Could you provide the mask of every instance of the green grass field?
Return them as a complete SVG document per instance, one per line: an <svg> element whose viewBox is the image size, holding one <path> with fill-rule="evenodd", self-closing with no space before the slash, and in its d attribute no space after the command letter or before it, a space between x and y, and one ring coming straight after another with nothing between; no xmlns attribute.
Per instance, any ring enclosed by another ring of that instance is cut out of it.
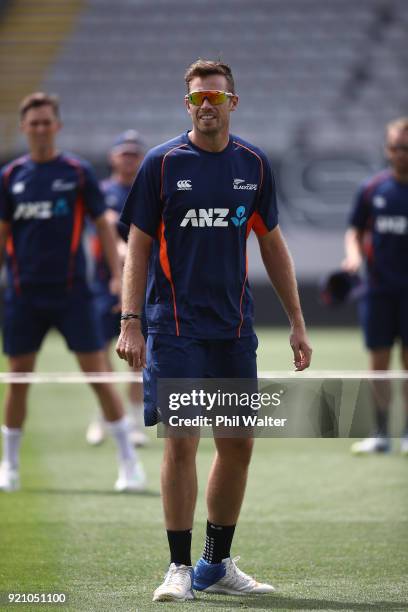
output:
<svg viewBox="0 0 408 612"><path fill-rule="evenodd" d="M354 458L349 453L350 440L262 439L257 441L246 498L233 546L233 554L241 554L241 568L276 586L276 595L238 598L199 594L193 604L151 604L152 591L161 581L168 561L167 544L163 527L159 485L161 442L151 430L151 446L141 452L149 479L149 492L138 495L119 495L111 492L116 473L113 444L109 441L97 449L86 446L84 432L95 403L90 390L79 385L36 385L31 391L30 410L22 452L22 492L0 495L0 591L4 594L0 609L7 609L4 592L65 592L69 598L65 606L19 604L26 610L122 611L183 609L208 610L408 610L408 526L407 461L395 452L385 456ZM365 369L366 360L358 330L320 330L312 332L315 369ZM289 369L292 362L285 331L260 331L259 369ZM200 489L193 538L194 560L201 554L205 527L204 486L213 451L213 441L206 439L201 442L198 460ZM38 369L46 372L77 369L58 336L50 336L41 354Z"/></svg>

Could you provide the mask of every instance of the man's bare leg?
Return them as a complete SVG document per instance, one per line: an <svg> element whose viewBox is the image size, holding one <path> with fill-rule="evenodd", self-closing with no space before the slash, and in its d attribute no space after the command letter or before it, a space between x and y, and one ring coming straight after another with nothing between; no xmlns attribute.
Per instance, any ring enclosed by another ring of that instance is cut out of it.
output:
<svg viewBox="0 0 408 612"><path fill-rule="evenodd" d="M214 438L217 450L209 476L206 495L209 521L217 525L235 525L238 519L246 487L249 466L254 442L252 438Z"/></svg>
<svg viewBox="0 0 408 612"><path fill-rule="evenodd" d="M119 394L111 383L90 383L98 398L102 412L107 422L111 422L116 421L124 416L122 401ZM109 371L109 368L104 351L97 351L89 353L76 353L76 357L83 372L104 372Z"/></svg>
<svg viewBox="0 0 408 612"><path fill-rule="evenodd" d="M183 530L192 529L197 493L196 454L200 438L196 437L177 438L168 437L165 442L163 459L161 471L161 483L165 523L167 530Z"/></svg>
<svg viewBox="0 0 408 612"><path fill-rule="evenodd" d="M0 490L11 491L19 489L20 485L19 475L20 453L20 449L23 426L27 412L27 400L29 388L29 384L23 383L9 384L6 397L5 404L4 424L2 427L2 459L0 471ZM10 373L17 373L32 372L34 369L37 353L23 354L25 355L14 356L9 358L9 369Z"/></svg>
<svg viewBox="0 0 408 612"><path fill-rule="evenodd" d="M125 417L121 397L112 383L90 383L98 398L101 409L110 432L115 441L117 446L119 465L119 476L114 487L118 491L139 491L144 489L146 484L146 478L141 464L130 442L128 422ZM84 372L106 372L108 367L105 353L103 350L90 353L75 353L81 368Z"/></svg>
<svg viewBox="0 0 408 612"><path fill-rule="evenodd" d="M171 562L191 566L191 532L193 524L197 493L196 455L200 437L188 437L184 438L166 437L161 472L161 485L165 523L169 543Z"/></svg>
<svg viewBox="0 0 408 612"><path fill-rule="evenodd" d="M404 455L408 455L408 380L403 380L403 400L405 411L405 428L402 436L401 443L401 451ZM404 370L408 371L408 347L403 346L401 350L401 362Z"/></svg>
<svg viewBox="0 0 408 612"><path fill-rule="evenodd" d="M208 516L205 549L202 557L195 566L194 575L194 588L197 590L225 594L241 595L245 593L271 593L275 590L272 585L258 582L253 578L237 568L235 560L231 558L230 550L235 529L239 516L244 496L254 441L252 438L215 438L217 451L210 474L207 489L207 498Z"/></svg>
<svg viewBox="0 0 408 612"><path fill-rule="evenodd" d="M148 444L149 440L148 436L147 436L144 424L144 412L143 389L143 382L132 382L129 384L127 396L128 397L126 409L131 421L131 442L137 447L142 447ZM137 374L141 374L141 370L137 370Z"/></svg>
<svg viewBox="0 0 408 612"><path fill-rule="evenodd" d="M5 413L4 424L10 428L22 428L24 422L26 417L27 407L27 400L29 384L21 383L17 384L10 384L7 393L5 403ZM17 356L9 357L9 373L20 373L31 372L34 370L37 353L31 353Z"/></svg>
<svg viewBox="0 0 408 612"><path fill-rule="evenodd" d="M206 542L203 557L206 562L214 564L220 563L224 559L230 557L230 550L246 487L249 466L254 442L252 438L221 438L215 437L216 453L208 480L206 495L208 514L206 533Z"/></svg>
<svg viewBox="0 0 408 612"><path fill-rule="evenodd" d="M390 442L388 438L388 421L391 398L391 388L389 380L376 379L371 381L372 393L372 400L375 423L376 430L372 436L352 444L351 449L352 453L359 455L363 455L368 453L387 452L390 450ZM369 368L372 372L389 370L391 356L391 348L386 347L369 351Z"/></svg>
<svg viewBox="0 0 408 612"><path fill-rule="evenodd" d="M391 386L389 380L373 380L374 403L374 407L377 431L380 436L388 436L388 420L391 401ZM385 371L389 369L391 357L391 348L384 348L370 351L369 358L369 366L371 371Z"/></svg>

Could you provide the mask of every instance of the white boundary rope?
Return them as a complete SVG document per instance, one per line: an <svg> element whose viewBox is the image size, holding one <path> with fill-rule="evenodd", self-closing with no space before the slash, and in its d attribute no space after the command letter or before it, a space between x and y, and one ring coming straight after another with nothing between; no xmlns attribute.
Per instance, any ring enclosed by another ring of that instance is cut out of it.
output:
<svg viewBox="0 0 408 612"><path fill-rule="evenodd" d="M0 384L13 383L60 384L97 383L119 383L142 382L142 376L140 372L101 372L84 374L80 372L61 372L17 373L0 373Z"/></svg>
<svg viewBox="0 0 408 612"><path fill-rule="evenodd" d="M6 384L10 383L21 384L33 383L38 384L69 384L102 383L119 383L142 382L142 372L130 372L100 372L96 373L66 372L0 373L0 384ZM408 380L408 371L348 371L342 370L336 371L324 370L306 371L302 372L286 371L258 371L258 378L270 380L321 379L327 380L336 379L351 380L355 379L370 380Z"/></svg>

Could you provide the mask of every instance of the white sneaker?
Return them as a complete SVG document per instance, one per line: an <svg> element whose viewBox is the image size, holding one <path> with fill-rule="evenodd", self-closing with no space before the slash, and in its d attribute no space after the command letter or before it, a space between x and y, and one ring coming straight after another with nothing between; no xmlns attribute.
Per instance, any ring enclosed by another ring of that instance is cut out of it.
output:
<svg viewBox="0 0 408 612"><path fill-rule="evenodd" d="M89 444L94 446L102 444L106 438L106 430L102 421L100 420L95 420L90 423L87 429L86 434L86 440Z"/></svg>
<svg viewBox="0 0 408 612"><path fill-rule="evenodd" d="M389 438L384 436L373 437L364 439L364 440L353 443L351 447L351 452L354 454L384 453L391 451L391 446Z"/></svg>
<svg viewBox="0 0 408 612"><path fill-rule="evenodd" d="M400 447L400 451L402 455L404 455L408 456L408 434L401 438Z"/></svg>
<svg viewBox="0 0 408 612"><path fill-rule="evenodd" d="M217 564L211 564L201 558L198 562L194 570L194 589L201 591L223 594L235 595L250 594L263 594L275 592L274 586L264 583L260 583L237 567L236 562L241 558L238 556L232 559L230 558L223 559L221 563Z"/></svg>
<svg viewBox="0 0 408 612"><path fill-rule="evenodd" d="M19 473L18 469L11 468L9 464L3 461L0 465L0 491L11 492L16 491L20 489L20 480Z"/></svg>
<svg viewBox="0 0 408 612"><path fill-rule="evenodd" d="M140 492L145 490L147 481L144 470L140 462L132 460L120 464L119 469L118 478L115 484L114 489L118 492Z"/></svg>
<svg viewBox="0 0 408 612"><path fill-rule="evenodd" d="M180 564L182 565L177 565L171 562L163 583L155 590L153 597L153 601L182 601L194 599L194 594L192 590L193 576L193 567Z"/></svg>

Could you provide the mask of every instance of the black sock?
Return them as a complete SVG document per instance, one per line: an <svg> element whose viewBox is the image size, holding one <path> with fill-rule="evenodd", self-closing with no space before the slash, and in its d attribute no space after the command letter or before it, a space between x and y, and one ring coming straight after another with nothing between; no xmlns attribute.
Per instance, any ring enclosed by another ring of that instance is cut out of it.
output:
<svg viewBox="0 0 408 612"><path fill-rule="evenodd" d="M191 567L191 551L192 529L181 531L175 531L167 530L167 534L170 551L170 563L183 564Z"/></svg>
<svg viewBox="0 0 408 612"><path fill-rule="evenodd" d="M380 407L376 407L375 412L376 421L377 427L377 433L381 436L388 436L388 409L381 409Z"/></svg>
<svg viewBox="0 0 408 612"><path fill-rule="evenodd" d="M219 563L224 559L230 556L230 550L235 529L235 525L229 526L224 526L216 525L207 521L206 539L203 557L208 563L215 564Z"/></svg>

